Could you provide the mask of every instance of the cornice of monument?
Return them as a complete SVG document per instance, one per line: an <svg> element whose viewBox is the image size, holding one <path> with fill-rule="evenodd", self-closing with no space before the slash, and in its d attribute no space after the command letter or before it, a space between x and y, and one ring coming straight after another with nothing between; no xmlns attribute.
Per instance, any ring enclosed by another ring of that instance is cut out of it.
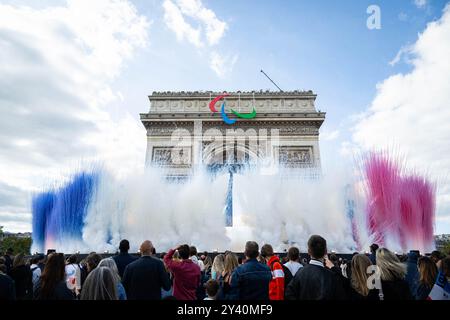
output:
<svg viewBox="0 0 450 320"><path fill-rule="evenodd" d="M233 97L241 97L241 99L250 98L260 99L261 98L267 99L272 98L276 99L289 98L301 98L314 99L318 96L311 90L305 91L298 90L288 91L282 91L261 90L257 91L234 91L230 92L226 91L217 92L213 91L156 91L152 92L152 94L148 96L150 100L184 99L208 99L225 93Z"/></svg>

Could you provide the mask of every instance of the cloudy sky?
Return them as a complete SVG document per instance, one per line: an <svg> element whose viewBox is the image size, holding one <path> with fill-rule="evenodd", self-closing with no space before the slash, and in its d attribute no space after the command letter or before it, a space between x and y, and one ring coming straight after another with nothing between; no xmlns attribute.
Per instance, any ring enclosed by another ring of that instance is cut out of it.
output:
<svg viewBox="0 0 450 320"><path fill-rule="evenodd" d="M347 163L357 154L371 149L389 148L405 156L411 166L428 175L438 183L438 202L437 233L450 233L450 107L450 5L438 0L370 1L280 1L134 0L12 1L0 0L0 223L9 231L30 231L30 195L72 168L94 161L101 161L120 174L127 174L129 168L143 167L145 148L145 132L137 115L148 110L148 93L161 90L247 90L274 89L259 71L262 67L285 90L310 89L318 93L317 106L328 115L321 132L321 148L324 171L331 170L334 163ZM367 7L378 4L381 14L381 29L367 29Z"/></svg>

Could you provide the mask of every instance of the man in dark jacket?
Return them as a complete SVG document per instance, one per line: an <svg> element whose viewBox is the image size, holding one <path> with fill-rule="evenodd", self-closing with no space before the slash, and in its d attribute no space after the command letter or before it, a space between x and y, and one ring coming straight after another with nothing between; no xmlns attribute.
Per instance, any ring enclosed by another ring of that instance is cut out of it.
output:
<svg viewBox="0 0 450 320"><path fill-rule="evenodd" d="M147 240L142 243L140 249L142 257L128 265L125 270L122 282L126 292L128 300L161 300L161 289L168 290L170 289L170 282L164 266L161 260L151 257L153 245L150 241Z"/></svg>
<svg viewBox="0 0 450 320"><path fill-rule="evenodd" d="M337 300L345 298L345 294L337 275L325 266L324 258L327 252L326 240L320 236L316 235L312 235L308 241L308 252L311 257L310 263L297 272L294 278L290 283L287 288L285 296L287 300Z"/></svg>
<svg viewBox="0 0 450 320"><path fill-rule="evenodd" d="M265 264L259 263L256 259L259 254L259 247L257 243L253 241L249 241L246 243L245 250L246 262L235 269L231 277L230 292L228 298L235 300L269 300L269 284L272 279L272 274L270 268Z"/></svg>
<svg viewBox="0 0 450 320"><path fill-rule="evenodd" d="M136 258L129 254L128 253L130 247L129 242L129 241L125 239L120 242L119 248L120 252L119 255L114 256L113 258L117 266L119 273L120 277L122 278L126 267L127 265L136 260Z"/></svg>
<svg viewBox="0 0 450 320"><path fill-rule="evenodd" d="M6 274L9 274L12 268L14 256L13 255L13 250L12 248L8 248L4 256L5 262L4 260L4 264L6 267Z"/></svg>
<svg viewBox="0 0 450 320"><path fill-rule="evenodd" d="M2 263L1 265L0 263L0 301L11 300L16 300L15 285L14 281L10 276L6 275L6 265Z"/></svg>
<svg viewBox="0 0 450 320"><path fill-rule="evenodd" d="M370 252L371 252L369 256L369 258L373 265L376 265L376 252L379 247L376 243L375 243L370 246Z"/></svg>
<svg viewBox="0 0 450 320"><path fill-rule="evenodd" d="M407 268L407 272L405 278L405 279L408 284L410 291L410 293L414 296L416 295L418 284L419 278L419 274L418 267L417 265L419 256L419 252L411 250L408 254L408 257L406 262Z"/></svg>

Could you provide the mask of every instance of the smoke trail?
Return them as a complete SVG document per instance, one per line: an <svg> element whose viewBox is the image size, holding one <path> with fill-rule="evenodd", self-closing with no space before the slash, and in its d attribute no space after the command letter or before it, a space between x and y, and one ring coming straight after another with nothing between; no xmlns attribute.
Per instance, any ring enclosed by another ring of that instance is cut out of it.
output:
<svg viewBox="0 0 450 320"><path fill-rule="evenodd" d="M45 248L47 220L49 217L53 208L56 196L52 191L47 191L40 194L33 196L32 201L32 233L33 237L32 252L43 252Z"/></svg>

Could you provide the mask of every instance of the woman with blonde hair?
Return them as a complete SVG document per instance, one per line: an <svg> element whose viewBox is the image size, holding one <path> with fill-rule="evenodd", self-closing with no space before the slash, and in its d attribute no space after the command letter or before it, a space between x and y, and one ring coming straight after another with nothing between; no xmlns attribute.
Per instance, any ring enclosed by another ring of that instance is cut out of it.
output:
<svg viewBox="0 0 450 320"><path fill-rule="evenodd" d="M369 276L368 269L372 264L370 258L363 254L358 254L353 256L351 263L351 267L350 288L351 286L350 296L352 300L378 300L378 290L374 289L369 289L367 282Z"/></svg>
<svg viewBox="0 0 450 320"><path fill-rule="evenodd" d="M408 284L405 280L406 272L406 265L400 261L397 256L386 248L379 248L376 252L376 262L381 280L380 299L387 300L413 300Z"/></svg>
<svg viewBox="0 0 450 320"><path fill-rule="evenodd" d="M234 271L239 265L237 256L233 253L229 253L225 256L224 263L224 269L222 273L223 282L221 290L221 295L225 296L230 292L231 286L230 287L231 283L232 274Z"/></svg>
<svg viewBox="0 0 450 320"><path fill-rule="evenodd" d="M211 279L216 280L220 280L222 273L224 270L224 256L223 254L219 254L214 258L211 270Z"/></svg>

